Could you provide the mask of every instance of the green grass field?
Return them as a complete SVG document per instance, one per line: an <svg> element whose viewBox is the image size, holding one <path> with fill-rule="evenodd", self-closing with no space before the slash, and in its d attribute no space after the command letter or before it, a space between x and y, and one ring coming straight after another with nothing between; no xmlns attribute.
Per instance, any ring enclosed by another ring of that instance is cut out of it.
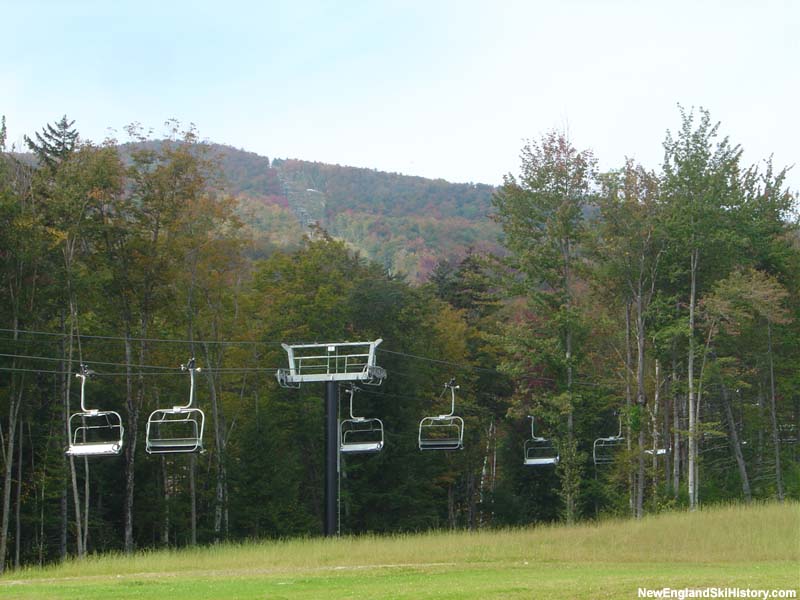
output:
<svg viewBox="0 0 800 600"><path fill-rule="evenodd" d="M371 598L637 598L637 589L729 587L757 589L798 589L800 585L800 504L781 505L732 506L712 508L694 513L671 513L647 518L639 522L624 520L574 526L552 526L498 531L462 532L335 539L311 539L241 544L229 544L187 550L143 552L132 556L99 556L45 568L11 572L0 578L0 598L115 599L167 599Z"/></svg>

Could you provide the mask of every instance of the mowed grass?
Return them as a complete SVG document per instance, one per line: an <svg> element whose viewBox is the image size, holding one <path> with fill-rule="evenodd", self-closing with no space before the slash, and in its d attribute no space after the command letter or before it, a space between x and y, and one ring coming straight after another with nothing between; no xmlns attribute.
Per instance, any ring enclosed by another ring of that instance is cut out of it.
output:
<svg viewBox="0 0 800 600"><path fill-rule="evenodd" d="M716 507L694 513L670 513L646 518L641 521L623 520L573 526L548 526L497 531L428 533L410 535L353 537L340 539L309 539L222 545L184 550L140 552L132 556L118 555L95 556L45 568L11 572L0 578L0 598L120 598L160 598L196 600L226 598L637 598L637 589L728 587L759 589L798 589L800 585L800 503Z"/></svg>

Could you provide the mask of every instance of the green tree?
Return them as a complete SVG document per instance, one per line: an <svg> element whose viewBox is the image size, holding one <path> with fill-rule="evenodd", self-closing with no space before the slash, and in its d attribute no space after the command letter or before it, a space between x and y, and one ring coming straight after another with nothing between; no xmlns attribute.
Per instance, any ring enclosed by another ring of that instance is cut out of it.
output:
<svg viewBox="0 0 800 600"><path fill-rule="evenodd" d="M686 112L681 108L682 127L675 137L669 132L664 143L665 157L663 169L662 196L666 204L666 222L675 259L683 262L682 273L688 280L688 338L689 342L687 364L688 405L688 488L690 509L696 508L698 489L697 463L698 421L697 385L695 381L696 333L696 312L699 284L710 285L716 277L724 276L733 261L733 250L736 246L736 230L731 224L742 202L741 175L739 164L741 153L740 147L731 145L727 137L717 141L719 124L713 124L708 111L700 109L697 123L693 112Z"/></svg>
<svg viewBox="0 0 800 600"><path fill-rule="evenodd" d="M520 273L525 276L525 291L542 317L541 323L551 341L552 358L560 355L555 364L559 378L558 389L549 395L549 403L566 417L566 434L561 444L562 493L565 501L565 517L571 523L576 515L576 500L580 483L579 460L574 432L574 414L573 379L577 360L576 333L580 326L580 317L576 308L575 291L580 261L580 248L586 233L584 215L591 199L596 167L595 159L589 151L577 151L564 134L552 132L545 135L540 142L532 142L523 147L521 172L519 178L508 174L493 200L509 248Z"/></svg>
<svg viewBox="0 0 800 600"><path fill-rule="evenodd" d="M42 208L32 192L32 171L4 152L0 152L0 252L0 310L5 328L10 332L13 343L19 343L21 331L41 323L40 304L46 286L43 282L50 267L50 257L47 250L53 240L42 214ZM14 483L13 467L18 448L16 443L22 406L31 390L30 379L25 372L15 371L23 366L16 357L11 360L10 373L3 377L0 387L0 400L7 409L8 419L4 434L2 504L0 508L0 573L4 571L11 515L11 494ZM21 486L23 481L18 480L16 485Z"/></svg>
<svg viewBox="0 0 800 600"><path fill-rule="evenodd" d="M632 307L636 347L636 409L640 415L644 415L647 405L645 372L646 368L646 346L648 341L647 312L656 291L658 271L665 245L665 240L660 230L659 213L659 188L657 176L629 160L621 171L610 173L603 177L603 191L599 198L600 212L594 245L599 279L616 291L625 306ZM636 421L640 423L638 434L638 468L635 479L633 508L636 517L641 518L643 514L645 468L644 461L644 429L641 418Z"/></svg>

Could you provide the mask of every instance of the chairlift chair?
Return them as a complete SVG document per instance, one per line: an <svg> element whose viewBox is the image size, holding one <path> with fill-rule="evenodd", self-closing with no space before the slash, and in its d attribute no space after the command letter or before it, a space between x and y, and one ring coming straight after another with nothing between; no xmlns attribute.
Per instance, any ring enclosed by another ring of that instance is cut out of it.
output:
<svg viewBox="0 0 800 600"><path fill-rule="evenodd" d="M71 415L68 423L69 433L68 446L65 452L67 456L84 456L117 455L121 452L123 446L124 432L121 416L117 412L85 408L85 387L86 379L94 374L91 370L87 369L85 365L80 365L80 371L76 375L81 381L81 411Z"/></svg>
<svg viewBox="0 0 800 600"><path fill-rule="evenodd" d="M195 366L195 359L191 358L186 365L181 365L181 370L190 372L190 389L189 400L186 405L175 406L168 409L157 409L150 414L147 424L146 433L146 451L151 454L180 453L187 453L203 451L202 443L205 417L203 411L194 407L195 373L201 370Z"/></svg>
<svg viewBox="0 0 800 600"><path fill-rule="evenodd" d="M419 450L458 450L463 448L464 421L460 416L454 415L455 399L455 390L460 388L455 383L453 378L444 385L443 395L448 388L451 394L451 409L450 413L429 417L425 417L420 421L418 439Z"/></svg>
<svg viewBox="0 0 800 600"><path fill-rule="evenodd" d="M797 429L795 424L791 423L778 424L778 429L779 439L781 444L789 445L797 443Z"/></svg>
<svg viewBox="0 0 800 600"><path fill-rule="evenodd" d="M602 437L595 440L593 446L593 459L595 467L599 465L603 465L612 463L617 453L618 448L626 441L622 433L622 418L620 415L619 420L619 427L618 434L607 437Z"/></svg>
<svg viewBox="0 0 800 600"><path fill-rule="evenodd" d="M644 453L650 455L662 456L667 454L668 450L667 448L658 448L654 450L652 449L648 449L644 450Z"/></svg>
<svg viewBox="0 0 800 600"><path fill-rule="evenodd" d="M353 399L358 387L350 385L348 392L350 396L350 418L342 420L340 424L340 452L345 454L368 453L376 453L382 450L384 443L384 429L382 421L377 418L355 417L353 410Z"/></svg>
<svg viewBox="0 0 800 600"><path fill-rule="evenodd" d="M523 464L526 466L546 466L558 464L560 457L554 445L551 440L546 438L535 435L535 416L528 416L531 420L531 438L527 440L524 445L524 460Z"/></svg>

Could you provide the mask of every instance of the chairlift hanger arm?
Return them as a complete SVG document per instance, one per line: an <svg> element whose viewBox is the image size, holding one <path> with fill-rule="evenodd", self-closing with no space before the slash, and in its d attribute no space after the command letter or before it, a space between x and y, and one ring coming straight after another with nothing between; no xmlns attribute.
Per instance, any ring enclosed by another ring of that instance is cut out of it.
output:
<svg viewBox="0 0 800 600"><path fill-rule="evenodd" d="M177 405L173 407L173 411L180 411L180 410L192 408L194 403L195 385L195 374L201 372L201 368L196 366L196 359L193 357L188 360L186 364L180 364L181 371L188 371L190 375L190 389L189 400L186 405Z"/></svg>

